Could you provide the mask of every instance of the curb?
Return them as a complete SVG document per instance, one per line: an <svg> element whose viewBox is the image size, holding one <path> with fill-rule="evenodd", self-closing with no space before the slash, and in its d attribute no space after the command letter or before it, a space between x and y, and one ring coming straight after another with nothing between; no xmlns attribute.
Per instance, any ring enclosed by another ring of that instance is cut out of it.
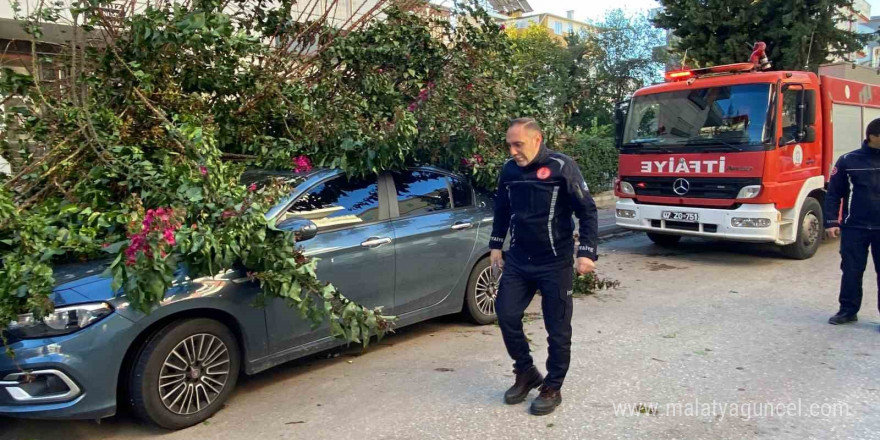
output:
<svg viewBox="0 0 880 440"><path fill-rule="evenodd" d="M619 226L615 223L610 223L612 224L599 225L598 230L598 236L600 239L605 238L627 232L631 231Z"/></svg>

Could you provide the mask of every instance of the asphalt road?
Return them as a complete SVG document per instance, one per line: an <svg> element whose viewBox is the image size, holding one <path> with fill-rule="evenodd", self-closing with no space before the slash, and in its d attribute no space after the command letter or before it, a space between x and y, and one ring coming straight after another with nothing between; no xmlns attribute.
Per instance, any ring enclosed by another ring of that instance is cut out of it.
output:
<svg viewBox="0 0 880 440"><path fill-rule="evenodd" d="M162 431L139 423L124 415L102 421L54 422L0 419L0 439L130 439L160 436L164 439L452 439L663 438L702 439L781 438L880 438L880 334L873 266L865 276L866 296L859 324L835 327L825 322L836 309L839 261L836 242L825 244L814 259L802 261L783 260L772 247L688 240L672 251L652 245L644 235L627 235L602 243L599 275L621 281L620 288L575 300L572 367L563 390L564 403L555 413L541 418L528 415L526 403L510 406L502 404L503 390L513 382L511 368L497 326L477 327L448 317L405 328L362 353L358 348L296 362L242 380L226 407L204 424L179 432ZM531 306L527 328L533 340L535 359L542 363L547 354L538 301Z"/></svg>

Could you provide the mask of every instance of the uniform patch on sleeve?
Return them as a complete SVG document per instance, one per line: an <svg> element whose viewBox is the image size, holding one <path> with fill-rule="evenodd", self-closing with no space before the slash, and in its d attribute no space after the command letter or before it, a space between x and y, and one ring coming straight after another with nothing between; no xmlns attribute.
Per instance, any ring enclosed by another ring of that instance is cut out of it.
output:
<svg viewBox="0 0 880 440"><path fill-rule="evenodd" d="M831 171L831 175L833 176L837 174L838 170L839 169L835 166L834 166Z"/></svg>

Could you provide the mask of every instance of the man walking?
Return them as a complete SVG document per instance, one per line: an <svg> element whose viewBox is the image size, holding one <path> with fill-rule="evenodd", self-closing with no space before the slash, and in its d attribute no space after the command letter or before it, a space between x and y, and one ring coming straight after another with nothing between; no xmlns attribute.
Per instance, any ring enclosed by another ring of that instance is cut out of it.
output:
<svg viewBox="0 0 880 440"><path fill-rule="evenodd" d="M878 300L880 300L880 118L871 121L866 130L866 138L861 148L840 157L832 171L825 205L826 233L832 237L841 236L840 246L842 277L839 296L840 308L838 313L829 319L829 323L836 325L857 321L857 314L860 308L863 294L862 281L867 262L868 251L870 247L878 277Z"/></svg>
<svg viewBox="0 0 880 440"><path fill-rule="evenodd" d="M523 402L532 388L541 387L540 396L531 404L531 413L537 415L550 414L561 402L561 388L570 363L573 273L572 266L574 246L572 213L579 219L579 242L576 266L578 273L585 274L594 270L597 257L597 242L598 228L596 207L578 166L571 158L550 150L544 145L541 129L533 118L521 118L512 121L506 136L512 159L505 164L500 175L496 200L493 229L490 240L492 266L503 268L496 305L496 311L506 348L514 363L515 383L505 394L505 403L512 404ZM543 317L548 336L547 378L543 377L534 365L523 329L523 314L538 289L541 293ZM504 255L501 250L509 230L511 238L509 251Z"/></svg>

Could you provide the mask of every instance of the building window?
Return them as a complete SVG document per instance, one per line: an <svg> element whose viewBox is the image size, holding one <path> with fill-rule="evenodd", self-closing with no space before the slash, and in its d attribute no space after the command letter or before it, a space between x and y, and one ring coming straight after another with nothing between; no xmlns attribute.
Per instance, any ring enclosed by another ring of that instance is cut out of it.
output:
<svg viewBox="0 0 880 440"><path fill-rule="evenodd" d="M569 23L568 22L568 27L567 32L570 34L574 34L574 29L573 24Z"/></svg>
<svg viewBox="0 0 880 440"><path fill-rule="evenodd" d="M562 33L562 23L560 22L555 22L554 25L554 31L557 35L561 35Z"/></svg>
<svg viewBox="0 0 880 440"><path fill-rule="evenodd" d="M518 20L516 26L519 29L524 29L528 27L529 25L529 21L527 20Z"/></svg>

